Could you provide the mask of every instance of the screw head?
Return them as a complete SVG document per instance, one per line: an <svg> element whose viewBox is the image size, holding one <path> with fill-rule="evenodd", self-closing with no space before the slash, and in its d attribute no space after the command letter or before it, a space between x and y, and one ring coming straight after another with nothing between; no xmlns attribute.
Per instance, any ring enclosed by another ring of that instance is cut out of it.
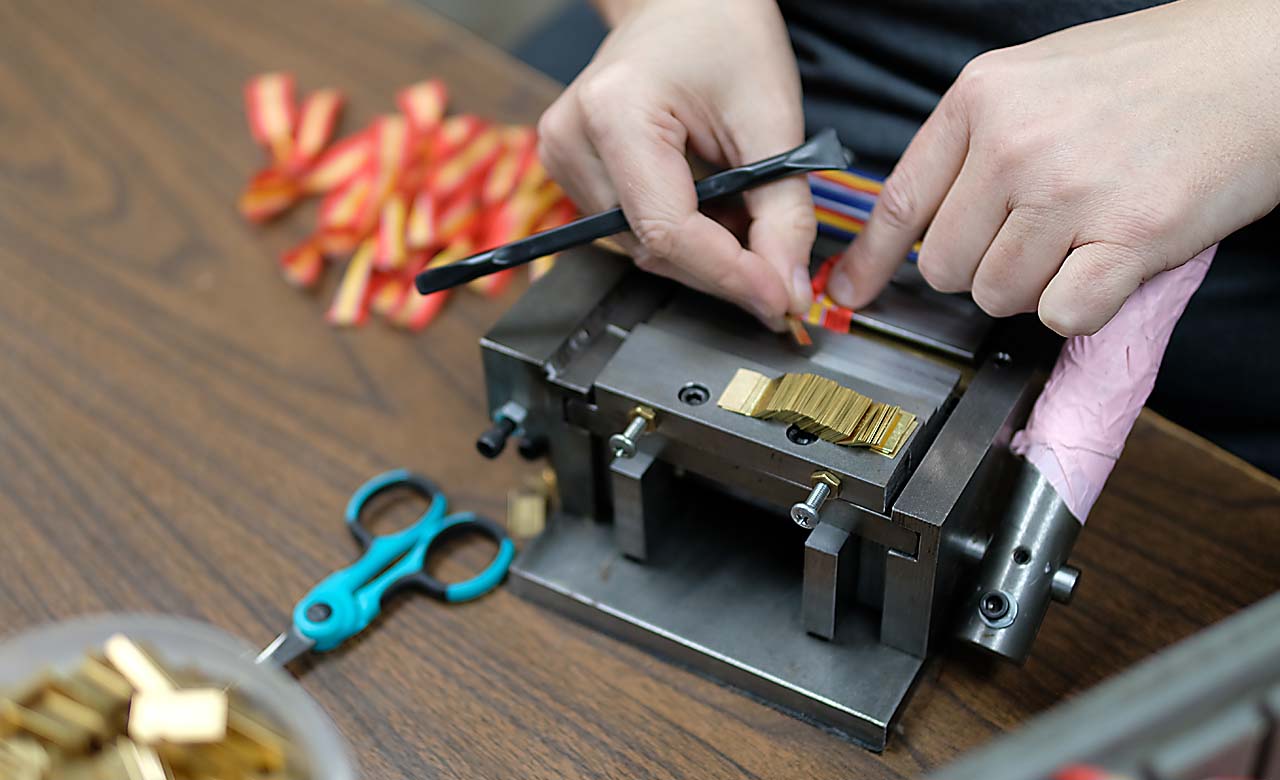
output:
<svg viewBox="0 0 1280 780"><path fill-rule="evenodd" d="M983 595L980 602L980 610L983 616L990 620L998 620L1003 617L1008 613L1009 607L1006 597L997 591L993 591Z"/></svg>
<svg viewBox="0 0 1280 780"><path fill-rule="evenodd" d="M690 382L682 387L677 395L678 399L683 403L693 406L697 406L702 404L709 400L710 396L710 390L705 386L695 382Z"/></svg>
<svg viewBox="0 0 1280 780"><path fill-rule="evenodd" d="M983 622L991 628L1000 629L1006 628L1014 623L1018 612L1018 604L1011 595L1001 590L991 590L981 594L978 600L978 608L979 616Z"/></svg>
<svg viewBox="0 0 1280 780"><path fill-rule="evenodd" d="M818 512L813 507L806 503L801 502L793 505L790 510L790 517L795 523L803 528L810 529L815 527L818 520Z"/></svg>
<svg viewBox="0 0 1280 780"><path fill-rule="evenodd" d="M316 602L308 607L305 614L308 620L318 623L323 622L329 618L332 614L332 608L327 604L323 602Z"/></svg>
<svg viewBox="0 0 1280 780"><path fill-rule="evenodd" d="M637 450L636 443L631 439L621 434L615 434L607 441L616 458L631 458L636 454Z"/></svg>
<svg viewBox="0 0 1280 780"><path fill-rule="evenodd" d="M788 440L797 445L804 446L811 444L818 440L817 436L807 432L793 424L787 428L786 433Z"/></svg>

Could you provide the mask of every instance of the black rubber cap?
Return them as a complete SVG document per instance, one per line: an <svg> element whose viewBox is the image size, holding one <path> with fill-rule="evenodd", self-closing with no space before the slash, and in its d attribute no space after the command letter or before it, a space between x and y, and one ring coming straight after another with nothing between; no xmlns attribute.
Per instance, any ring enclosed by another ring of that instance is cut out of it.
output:
<svg viewBox="0 0 1280 780"><path fill-rule="evenodd" d="M532 461L540 458L547 452L548 446L546 438L539 436L534 437L527 437L520 439L517 445L517 451L523 459Z"/></svg>
<svg viewBox="0 0 1280 780"><path fill-rule="evenodd" d="M514 431L517 425L509 419L501 418L493 426L480 435L476 442L477 451L483 456L490 459L496 458L502 452L505 447L507 440Z"/></svg>

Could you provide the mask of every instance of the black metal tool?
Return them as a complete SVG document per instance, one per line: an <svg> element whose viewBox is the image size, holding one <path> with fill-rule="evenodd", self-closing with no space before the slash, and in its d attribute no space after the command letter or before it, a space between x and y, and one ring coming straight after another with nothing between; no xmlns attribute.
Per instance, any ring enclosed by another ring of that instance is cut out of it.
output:
<svg viewBox="0 0 1280 780"><path fill-rule="evenodd" d="M416 288L423 295L451 288L477 278L520 265L541 257L627 230L629 226L620 208L582 218L570 223L452 263L423 271L415 279ZM787 176L813 171L846 168L853 158L841 145L835 131L829 128L817 134L801 145L787 152L739 167L719 172L697 182L696 191L699 203L742 192Z"/></svg>

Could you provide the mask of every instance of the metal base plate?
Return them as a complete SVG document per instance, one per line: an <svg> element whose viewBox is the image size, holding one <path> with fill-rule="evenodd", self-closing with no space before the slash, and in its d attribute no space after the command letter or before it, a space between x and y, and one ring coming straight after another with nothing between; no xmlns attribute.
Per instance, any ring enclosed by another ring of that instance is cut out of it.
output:
<svg viewBox="0 0 1280 780"><path fill-rule="evenodd" d="M521 554L511 570L511 586L517 594L746 691L775 706L812 718L877 752L884 748L889 727L903 704L924 661L878 643L879 615L856 605L842 612L833 642L807 635L801 623L801 579L805 531L778 517L747 508L729 512L722 496L717 510L700 511L690 506L684 518L669 518L648 562L642 564L618 554L609 525L557 514L546 532Z"/></svg>

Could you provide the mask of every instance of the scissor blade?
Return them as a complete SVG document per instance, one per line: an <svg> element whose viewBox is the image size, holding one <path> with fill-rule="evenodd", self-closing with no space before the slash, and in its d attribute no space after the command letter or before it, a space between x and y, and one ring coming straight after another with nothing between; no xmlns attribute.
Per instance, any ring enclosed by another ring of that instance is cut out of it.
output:
<svg viewBox="0 0 1280 780"><path fill-rule="evenodd" d="M281 634L257 656L256 663L260 664L269 663L280 667L284 667L313 648L315 641L299 633L296 628L291 626L289 630Z"/></svg>

